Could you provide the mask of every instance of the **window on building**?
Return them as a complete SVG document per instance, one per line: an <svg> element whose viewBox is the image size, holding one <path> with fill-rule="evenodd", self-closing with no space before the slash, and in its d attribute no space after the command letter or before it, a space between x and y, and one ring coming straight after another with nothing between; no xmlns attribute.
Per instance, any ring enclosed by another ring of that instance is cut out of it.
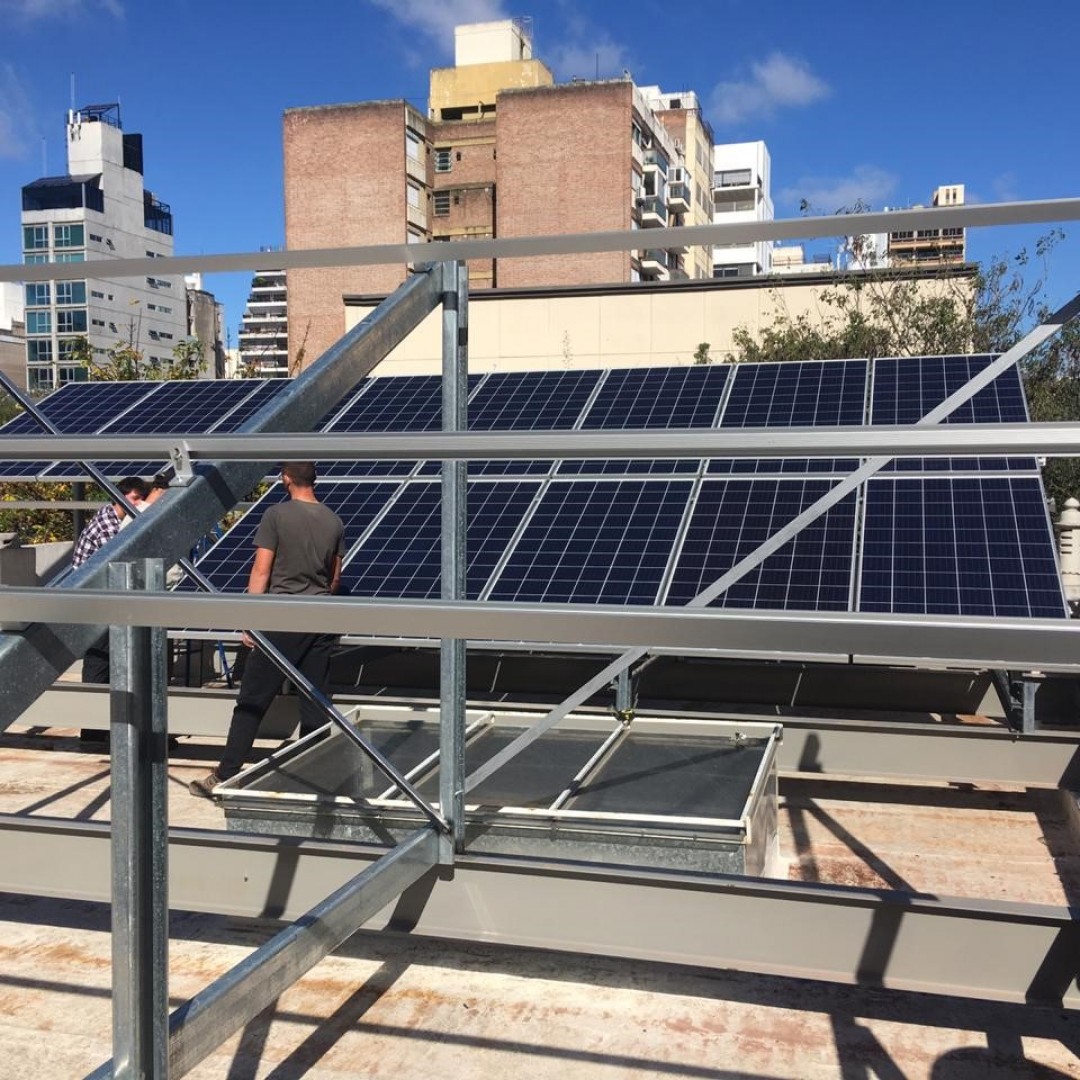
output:
<svg viewBox="0 0 1080 1080"><path fill-rule="evenodd" d="M752 171L748 169L742 170L731 170L721 171L716 174L715 181L716 186L721 187L750 186L752 182Z"/></svg>
<svg viewBox="0 0 1080 1080"><path fill-rule="evenodd" d="M46 254L26 254L24 257L24 264L32 265L49 263L49 256Z"/></svg>
<svg viewBox="0 0 1080 1080"><path fill-rule="evenodd" d="M83 339L77 337L73 338L62 338L58 340L58 360L61 362L70 361L79 343ZM102 350L93 350L97 352Z"/></svg>
<svg viewBox="0 0 1080 1080"><path fill-rule="evenodd" d="M47 334L51 333L52 326L51 315L50 311L26 311L26 332L28 335L37 334Z"/></svg>
<svg viewBox="0 0 1080 1080"><path fill-rule="evenodd" d="M28 389L33 391L38 390L46 390L54 388L54 370L51 366L32 367L28 367Z"/></svg>
<svg viewBox="0 0 1080 1080"><path fill-rule="evenodd" d="M62 385L66 383L75 382L84 382L88 381L89 372L79 364L78 366L67 366L58 368L59 383Z"/></svg>
<svg viewBox="0 0 1080 1080"><path fill-rule="evenodd" d="M25 307L44 306L50 305L50 283L46 282L41 282L37 283L28 283L25 287Z"/></svg>
<svg viewBox="0 0 1080 1080"><path fill-rule="evenodd" d="M60 252L55 255L55 262L60 263L64 263L81 262L85 261L85 253L81 252Z"/></svg>
<svg viewBox="0 0 1080 1080"><path fill-rule="evenodd" d="M58 281L56 284L58 305L77 305L86 303L86 281Z"/></svg>
<svg viewBox="0 0 1080 1080"><path fill-rule="evenodd" d="M415 161L422 161L422 156L421 147L422 141L419 135L409 129L406 129L405 140L406 138L406 152L409 159Z"/></svg>
<svg viewBox="0 0 1080 1080"><path fill-rule="evenodd" d="M99 299L104 299L105 295L102 291L92 290L90 294L92 298Z"/></svg>
<svg viewBox="0 0 1080 1080"><path fill-rule="evenodd" d="M407 202L409 206L418 209L420 208L420 192L419 188L412 184L407 184Z"/></svg>
<svg viewBox="0 0 1080 1080"><path fill-rule="evenodd" d="M433 212L435 216L444 216L449 215L451 204L451 193L448 191L437 191L433 193Z"/></svg>
<svg viewBox="0 0 1080 1080"><path fill-rule="evenodd" d="M99 243L103 242L103 236L100 234L95 234L91 232L88 234L90 242L95 242Z"/></svg>
<svg viewBox="0 0 1080 1080"><path fill-rule="evenodd" d="M91 325L97 327L104 327L106 322L102 319L91 319Z"/></svg>
<svg viewBox="0 0 1080 1080"><path fill-rule="evenodd" d="M87 311L83 309L65 309L57 311L57 332L62 333L85 333L87 329Z"/></svg>
<svg viewBox="0 0 1080 1080"><path fill-rule="evenodd" d="M23 231L24 235L23 248L27 251L47 249L49 245L48 232L48 225L32 225L30 226L24 226Z"/></svg>
<svg viewBox="0 0 1080 1080"><path fill-rule="evenodd" d="M44 339L32 339L27 341L27 359L29 363L44 363L52 361L53 354L52 343L51 339L46 338Z"/></svg>
<svg viewBox="0 0 1080 1080"><path fill-rule="evenodd" d="M59 248L82 248L85 244L85 230L82 224L59 223L54 225L54 247Z"/></svg>
<svg viewBox="0 0 1080 1080"><path fill-rule="evenodd" d="M438 173L444 173L452 171L452 148L440 148L435 150L435 161L434 170Z"/></svg>

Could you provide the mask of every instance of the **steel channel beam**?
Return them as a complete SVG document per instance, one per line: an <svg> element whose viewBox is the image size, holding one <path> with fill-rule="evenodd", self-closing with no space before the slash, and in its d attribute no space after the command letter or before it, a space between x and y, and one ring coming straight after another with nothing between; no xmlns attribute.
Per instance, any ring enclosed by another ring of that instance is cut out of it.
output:
<svg viewBox="0 0 1080 1080"><path fill-rule="evenodd" d="M443 851L443 861L449 864L465 845L465 791L466 641L456 634L443 637L440 643L440 749L439 798L442 815L450 822L450 850ZM468 423L467 343L468 339L468 274L464 263L443 263L444 280L442 339L442 424L444 433L464 432ZM446 602L466 599L467 463L448 459L442 462L441 495L440 597Z"/></svg>
<svg viewBox="0 0 1080 1080"><path fill-rule="evenodd" d="M367 318L327 351L321 358L246 422L245 431L266 431L310 428L319 418L415 327L440 300L438 274L416 274ZM160 556L168 565L187 555L193 543L210 531L227 511L247 496L266 471L257 463L224 462L201 466L190 485L170 491L153 507L68 578L60 588L38 592L77 595L77 590L104 585L107 563ZM110 618L100 618L98 625L69 623L63 611L34 623L21 632L0 634L0 731L5 728L94 642ZM139 625L165 625L152 619Z"/></svg>
<svg viewBox="0 0 1080 1080"><path fill-rule="evenodd" d="M548 457L603 458L657 458L714 457L737 458L832 457L996 455L1080 456L1080 430L1074 422L988 425L950 425L939 428L857 426L825 429L744 428L737 431L688 429L602 431L440 432L397 434L304 433L195 435L180 437L130 435L110 437L76 435L0 437L0 456L7 460L71 459L98 460L167 458L171 450L181 446L192 460L241 461L324 458L329 454L338 459L407 460L532 459Z"/></svg>
<svg viewBox="0 0 1080 1080"><path fill-rule="evenodd" d="M1063 619L912 615L880 613L753 611L601 605L526 604L467 601L384 601L350 597L325 598L263 595L145 594L90 590L70 593L26 587L0 587L5 619L97 625L212 626L225 630L289 630L343 634L378 625L381 633L420 638L441 637L630 646L642 656L651 647L734 650L754 654L801 654L812 640L819 655L904 658L934 656L944 663L985 668L1075 670L1080 622ZM605 669L599 689L607 685L626 664L625 655Z"/></svg>
<svg viewBox="0 0 1080 1080"><path fill-rule="evenodd" d="M1079 1009L1080 926L1066 907L998 901L933 897L909 893L713 875L586 866L564 862L463 855L456 860L453 877L427 877L423 893L405 897L394 911L416 934L821 979L868 986L935 992L985 1000L1042 1001ZM355 845L182 830L170 833L171 903L175 909L256 917L297 918L328 894L351 881L381 853ZM0 882L8 892L108 901L107 825L7 818L0 821L5 857L0 864ZM391 916L385 911L369 928L386 928Z"/></svg>
<svg viewBox="0 0 1080 1080"><path fill-rule="evenodd" d="M1080 198L927 208L739 223L658 228L649 230L649 241L657 246L746 244L761 241L858 235L869 233L948 227L968 228L1080 220ZM244 270L265 270L414 263L418 253L414 244L386 244L370 246L191 256L174 256L161 259L110 259L100 272L110 279L153 274L178 275L192 272L213 273ZM425 244L422 254L432 262L635 250L641 247L641 233L631 230L514 238L466 239ZM0 265L0 281L34 282L61 279L71 271L58 264L26 265Z"/></svg>

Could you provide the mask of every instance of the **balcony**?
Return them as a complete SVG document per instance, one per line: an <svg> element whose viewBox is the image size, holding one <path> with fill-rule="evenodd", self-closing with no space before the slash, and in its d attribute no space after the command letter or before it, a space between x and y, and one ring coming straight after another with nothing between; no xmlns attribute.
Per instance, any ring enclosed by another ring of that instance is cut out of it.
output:
<svg viewBox="0 0 1080 1080"><path fill-rule="evenodd" d="M662 249L648 249L638 252L638 258L642 274L654 274L662 280L666 280L671 258L668 252Z"/></svg>
<svg viewBox="0 0 1080 1080"><path fill-rule="evenodd" d="M667 225L668 221L667 207L663 199L653 197L646 197L637 199L641 227L663 227Z"/></svg>
<svg viewBox="0 0 1080 1080"><path fill-rule="evenodd" d="M674 213L686 213L691 209L691 202L689 185L684 182L669 182L667 189L667 206Z"/></svg>
<svg viewBox="0 0 1080 1080"><path fill-rule="evenodd" d="M666 176L670 166L667 155L657 148L651 148L644 151L643 158L643 163L645 168L651 168L660 170Z"/></svg>

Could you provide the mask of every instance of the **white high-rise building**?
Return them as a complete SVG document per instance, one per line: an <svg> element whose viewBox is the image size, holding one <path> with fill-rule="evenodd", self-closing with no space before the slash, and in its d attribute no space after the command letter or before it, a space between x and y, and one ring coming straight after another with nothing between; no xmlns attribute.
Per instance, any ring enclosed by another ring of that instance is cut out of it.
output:
<svg viewBox="0 0 1080 1080"><path fill-rule="evenodd" d="M717 224L757 222L773 220L774 214L770 192L771 176L771 160L766 144L762 141L722 144L713 146L713 222ZM754 276L770 273L772 266L772 242L759 241L751 244L729 245L714 245L713 250L713 276L718 278Z"/></svg>
<svg viewBox="0 0 1080 1080"><path fill-rule="evenodd" d="M284 270L259 272L253 277L251 289L241 323L239 337L239 360L241 372L250 377L275 377L288 375L288 316L286 274Z"/></svg>
<svg viewBox="0 0 1080 1080"><path fill-rule="evenodd" d="M118 104L93 105L69 113L66 134L68 175L40 178L21 189L24 263L65 262L80 265L86 261L170 256L173 252L173 218L169 207L144 187L142 136L122 131ZM71 280L26 284L27 382L30 389L48 389L65 382L85 380L87 373L71 356L78 339L87 338L97 358L120 343L135 347L147 361L169 362L174 346L187 335L186 297L182 277L162 275L107 280L87 275L84 266L73 264Z"/></svg>

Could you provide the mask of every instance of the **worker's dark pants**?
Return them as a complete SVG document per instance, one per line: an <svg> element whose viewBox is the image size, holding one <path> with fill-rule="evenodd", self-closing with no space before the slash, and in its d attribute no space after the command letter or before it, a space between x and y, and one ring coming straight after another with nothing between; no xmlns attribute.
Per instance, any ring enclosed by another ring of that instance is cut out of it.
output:
<svg viewBox="0 0 1080 1080"><path fill-rule="evenodd" d="M220 779L227 779L239 773L252 749L260 723L286 678L264 653L256 648L247 658L231 721L226 746L217 772ZM337 641L337 635L277 632L266 635L272 644L318 689L328 697L330 660ZM326 723L326 715L305 696L300 695L300 734L307 734Z"/></svg>
<svg viewBox="0 0 1080 1080"><path fill-rule="evenodd" d="M101 684L110 682L110 660L108 631L94 645L89 648L84 656L81 679L82 683Z"/></svg>

